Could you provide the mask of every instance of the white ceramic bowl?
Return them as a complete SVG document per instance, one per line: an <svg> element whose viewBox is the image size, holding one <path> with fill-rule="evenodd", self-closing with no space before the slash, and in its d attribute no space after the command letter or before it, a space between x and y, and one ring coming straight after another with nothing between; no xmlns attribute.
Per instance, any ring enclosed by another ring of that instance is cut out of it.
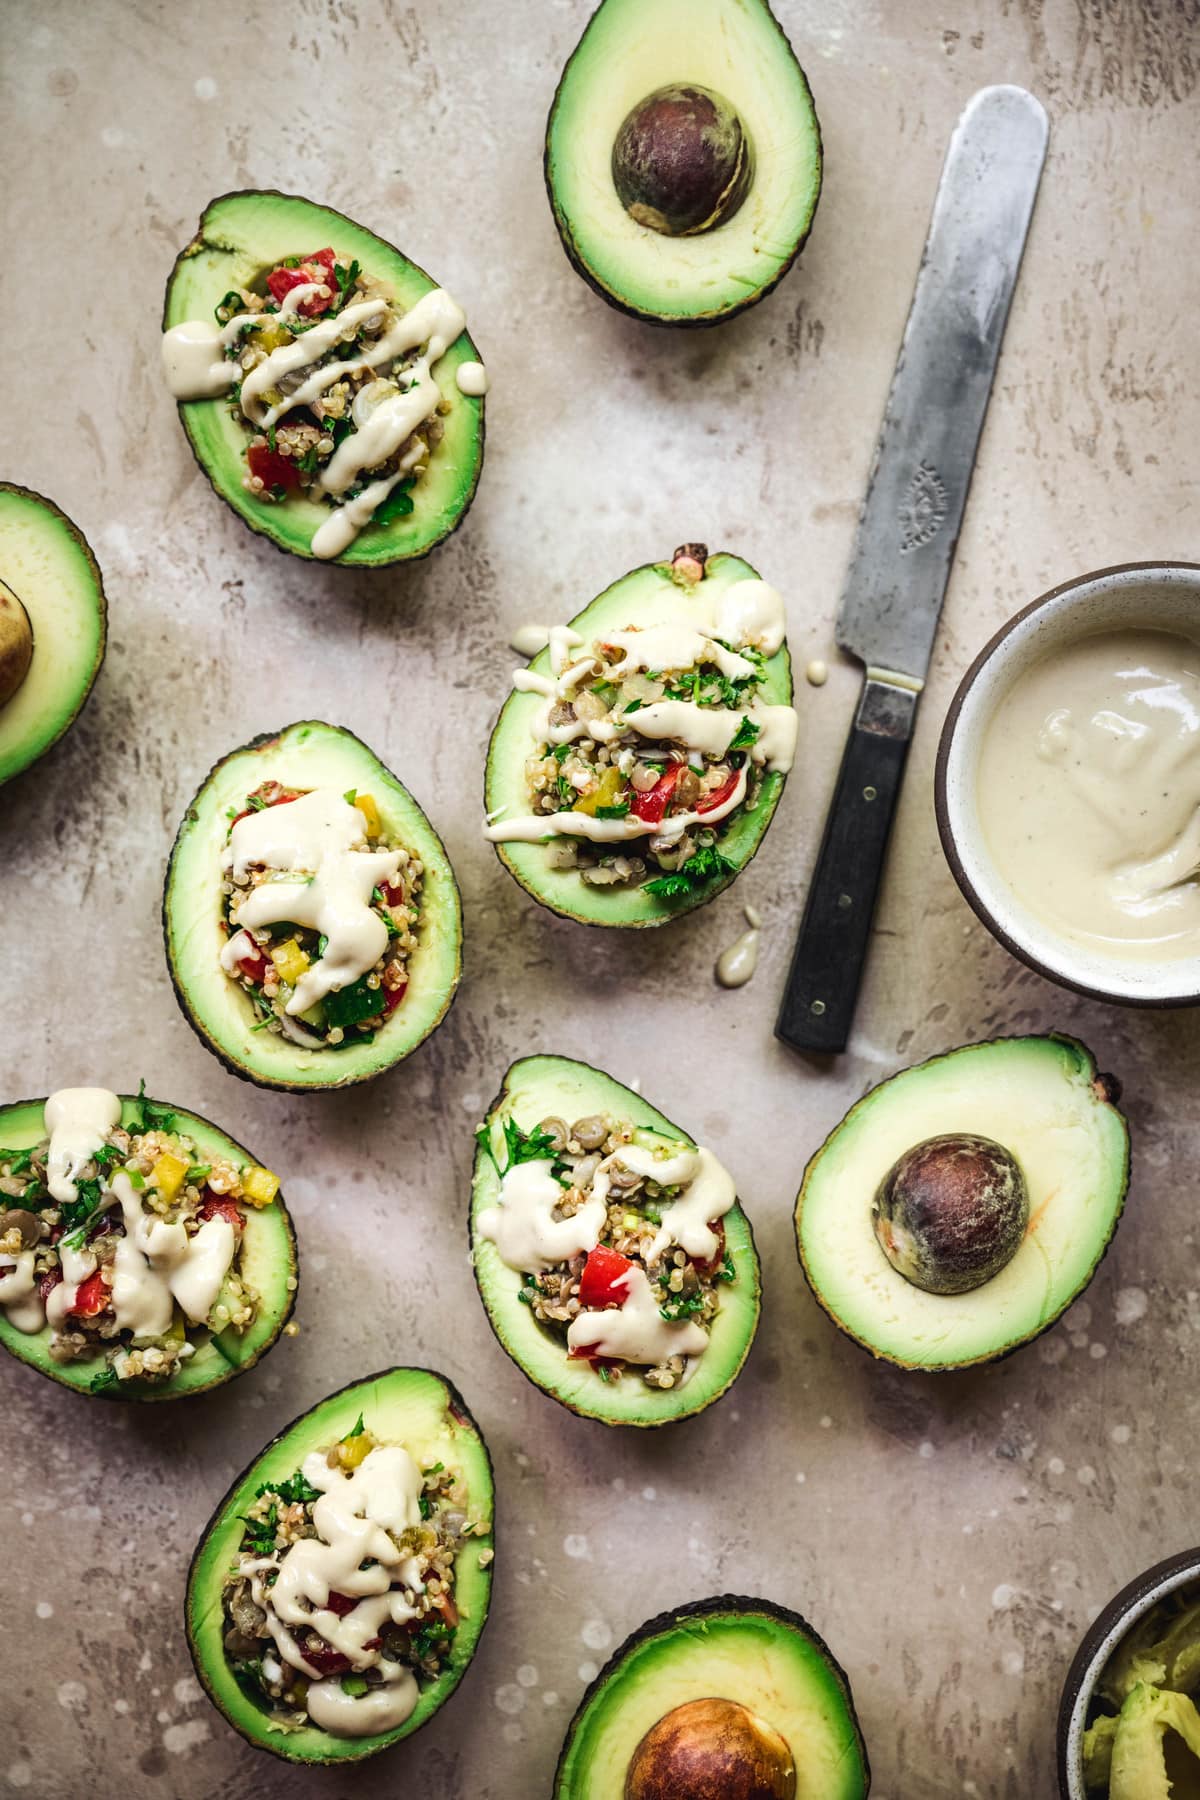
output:
<svg viewBox="0 0 1200 1800"><path fill-rule="evenodd" d="M1164 628L1200 641L1200 564L1138 563L1098 571L1054 588L1014 616L985 647L962 680L944 723L937 760L935 798L938 826L946 859L967 901L996 938L1023 961L1052 980L1090 996L1127 1005L1165 1007L1200 1004L1200 957L1155 960L1105 955L1065 937L1023 904L991 858L977 809L978 763L987 724L1013 685L1035 662L1086 635L1109 629Z"/></svg>

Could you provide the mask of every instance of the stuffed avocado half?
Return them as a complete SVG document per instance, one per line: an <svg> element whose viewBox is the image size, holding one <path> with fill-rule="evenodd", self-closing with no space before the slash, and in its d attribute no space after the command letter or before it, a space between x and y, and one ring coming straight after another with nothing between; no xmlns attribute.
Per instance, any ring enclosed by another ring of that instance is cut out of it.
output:
<svg viewBox="0 0 1200 1800"><path fill-rule="evenodd" d="M532 1381L570 1410L611 1425L656 1426L698 1413L728 1390L745 1361L757 1326L761 1296L759 1266L749 1222L736 1202L734 1182L720 1162L633 1090L585 1063L543 1054L514 1063L479 1132L470 1213L470 1239L475 1275L490 1322L504 1349Z"/></svg>
<svg viewBox="0 0 1200 1800"><path fill-rule="evenodd" d="M865 1800L871 1779L848 1680L821 1638L801 1616L765 1600L725 1595L687 1605L649 1620L618 1649L585 1693L567 1734L556 1775L554 1800L680 1800L691 1795L719 1800Z"/></svg>
<svg viewBox="0 0 1200 1800"><path fill-rule="evenodd" d="M717 324L760 299L784 276L808 238L822 183L820 127L807 81L787 38L764 0L601 0L561 78L549 116L544 170L554 216L566 253L579 273L612 305L649 322L685 325Z"/></svg>
<svg viewBox="0 0 1200 1800"><path fill-rule="evenodd" d="M0 1107L0 1343L15 1357L67 1387L105 1398L159 1401L205 1391L248 1369L274 1344L291 1315L298 1281L294 1234L276 1176L219 1128L185 1108L90 1087Z"/></svg>
<svg viewBox="0 0 1200 1800"><path fill-rule="evenodd" d="M895 1075L860 1100L808 1164L795 1213L801 1266L818 1301L839 1327L874 1354L908 1368L945 1369L993 1360L1024 1344L1051 1325L1089 1283L1120 1219L1129 1175L1129 1138L1115 1078L1100 1073L1088 1049L1070 1037L1028 1036L963 1047Z"/></svg>
<svg viewBox="0 0 1200 1800"><path fill-rule="evenodd" d="M99 671L105 650L107 609L99 568L84 535L51 501L25 488L0 482L0 785L38 759L65 733L80 712Z"/></svg>
<svg viewBox="0 0 1200 1800"><path fill-rule="evenodd" d="M416 801L361 740L340 727L307 720L252 741L216 764L185 813L168 865L163 912L167 958L180 1005L197 1033L233 1072L259 1085L298 1090L344 1086L372 1078L410 1054L439 1023L455 994L461 970L461 906L457 883L440 839Z"/></svg>
<svg viewBox="0 0 1200 1800"><path fill-rule="evenodd" d="M198 1676L213 1703L246 1740L292 1762L333 1763L371 1757L426 1724L458 1685L474 1652L488 1612L493 1554L493 1477L486 1446L455 1388L434 1372L400 1366L352 1384L320 1402L275 1437L230 1488L201 1538L189 1571L185 1605L187 1639Z"/></svg>
<svg viewBox="0 0 1200 1800"><path fill-rule="evenodd" d="M615 582L566 625L550 629L548 646L515 675L489 744L485 782L485 830L513 877L550 910L583 923L619 927L656 927L704 903L728 886L754 855L774 814L796 755L797 733L783 598L740 558L688 543L667 562L640 567Z"/></svg>
<svg viewBox="0 0 1200 1800"><path fill-rule="evenodd" d="M376 567L425 555L458 526L474 495L483 458L485 376L459 304L399 250L331 208L272 191L242 191L213 200L171 272L165 299L163 354L166 377L197 460L217 492L251 528L294 555Z"/></svg>

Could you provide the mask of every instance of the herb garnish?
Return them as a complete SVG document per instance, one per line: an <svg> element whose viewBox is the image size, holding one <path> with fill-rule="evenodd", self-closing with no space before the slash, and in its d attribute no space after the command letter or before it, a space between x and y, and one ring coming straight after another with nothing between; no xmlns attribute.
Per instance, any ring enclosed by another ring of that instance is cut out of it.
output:
<svg viewBox="0 0 1200 1800"><path fill-rule="evenodd" d="M735 873L737 867L714 846L702 845L679 869L644 884L644 892L666 900L673 900L687 897L709 880Z"/></svg>

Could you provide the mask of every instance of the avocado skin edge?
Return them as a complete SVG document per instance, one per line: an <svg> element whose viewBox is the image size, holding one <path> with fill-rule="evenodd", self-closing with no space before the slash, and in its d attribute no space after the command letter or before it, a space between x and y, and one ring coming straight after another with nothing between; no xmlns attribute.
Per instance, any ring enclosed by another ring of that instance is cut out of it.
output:
<svg viewBox="0 0 1200 1800"><path fill-rule="evenodd" d="M771 294L795 264L810 238L824 180L824 146L820 122L806 71L801 66L790 41L770 6L762 0L763 8L786 50L796 63L810 101L817 146L816 189L807 227L774 275L736 304L708 312L679 316L657 313L642 309L602 283L587 264L577 244L573 225L559 207L551 172L550 133L566 76L591 24L605 1L600 0L565 63L551 102L543 144L543 177L554 220L564 252L573 268L589 287L613 308L642 323L665 328L696 329L713 327L749 310Z"/></svg>
<svg viewBox="0 0 1200 1800"><path fill-rule="evenodd" d="M810 1174L821 1154L849 1119L871 1100L872 1096L896 1076L918 1069L927 1069L957 1054L960 1049L1012 1042L1022 1036L1042 1036L1075 1048L1091 1069L1091 1084L1099 1088L1102 1100L1116 1110L1122 1094L1119 1079L1100 1070L1092 1051L1083 1041L1068 1033L1052 1031L982 1039L976 1045L958 1046L903 1069L874 1086L851 1107L810 1158L805 1170L793 1215L798 1257L809 1291L821 1309L843 1335L874 1360L888 1363L895 1367L941 1377L952 1376L963 1371L997 1363L1022 1350L1053 1327L1067 1309L1088 1290L1110 1248L1123 1213L1132 1171L1132 1153L1128 1124L1123 1114L1125 1159L1120 1199L1107 1235L1084 1282L1049 1319L1023 1337L1001 1349L959 1362L933 1365L907 1361L891 1355L859 1337L831 1309L808 1269L800 1239L800 1216Z"/></svg>
<svg viewBox="0 0 1200 1800"><path fill-rule="evenodd" d="M219 1499L197 1537L185 1579L183 1606L185 1636L192 1665L206 1696L216 1712L251 1747L301 1767L351 1766L397 1746L403 1739L376 1746L355 1757L293 1757L280 1745L268 1744L242 1728L226 1712L215 1698L207 1671L194 1643L189 1602L197 1561L226 1504L246 1478L249 1470L316 1410L354 1388L387 1380L392 1375L411 1372L427 1375L440 1383L446 1392L447 1411L474 1433L486 1465L490 1487L493 1549L496 1543L496 1488L494 1467L486 1440L455 1384L437 1370L420 1365L397 1365L357 1378L325 1395L288 1422L257 1450ZM409 1736L413 1736L434 1718L458 1689L474 1658L491 1613L491 1587L489 1583L484 1614L472 1653L440 1705Z"/></svg>
<svg viewBox="0 0 1200 1800"><path fill-rule="evenodd" d="M293 1093L321 1093L350 1088L388 1073L423 1044L444 1021L461 983L464 930L460 920L453 984L442 1007L419 1038L396 1059L348 1078L321 1084L262 1079L234 1060L219 1042L208 1034L193 1015L177 973L171 947L171 932L167 896L171 866L185 828L193 822L194 805L219 769L233 757L277 743L286 732L302 725L316 725L327 731L334 731L354 741L400 786L399 779L353 731L318 720L301 720L275 731L261 733L225 754L209 769L182 815L167 861L160 915L167 968L178 1005L188 1025L208 1051L234 1076L266 1091ZM441 838L425 814L426 821L441 850L456 886L457 881Z"/></svg>
<svg viewBox="0 0 1200 1800"><path fill-rule="evenodd" d="M748 1238L756 1289L754 1325L727 1380L699 1406L672 1417L659 1420L610 1417L577 1404L544 1385L525 1366L505 1340L486 1301L475 1265L474 1200L475 1174L484 1151L477 1143L472 1165L471 1193L468 1202L467 1235L472 1274L488 1324L505 1354L531 1385L577 1417L584 1418L613 1429L647 1431L673 1426L694 1418L724 1397L744 1368L756 1337L762 1309L761 1263L751 1221L738 1203ZM513 1062L506 1071L500 1089L485 1111L485 1121L490 1121L509 1094L509 1077L523 1058ZM605 1071L574 1058L568 1059L609 1081L617 1080Z"/></svg>
<svg viewBox="0 0 1200 1800"><path fill-rule="evenodd" d="M576 1732L591 1703L604 1688L616 1668L642 1641L693 1621L701 1622L715 1614L761 1614L805 1636L821 1655L842 1692L848 1717L856 1734L863 1765L864 1794L869 1792L871 1776L867 1750L858 1718L848 1675L819 1633L797 1612L771 1601L742 1595L725 1594L691 1602L653 1617L632 1631L613 1653L586 1688L567 1727L554 1778L554 1800L571 1800L567 1790L562 1787L566 1758Z"/></svg>
<svg viewBox="0 0 1200 1800"><path fill-rule="evenodd" d="M273 546L278 552L327 567L349 567L361 574L423 560L458 531L471 507L478 488L484 456L486 429L485 413L480 412L475 465L461 507L448 527L421 549L367 564L344 562L342 557L318 558L312 552L280 543L262 524L240 513L219 489L207 464L201 457L189 431L184 426L184 435L195 461L219 499L247 529ZM204 220L211 208L228 200L262 197L300 202L337 215L377 239L385 248L436 286L428 272L387 239L335 208L301 195L290 195L273 188L229 190L213 197L203 211L195 234L175 258L164 289L162 328L165 333L171 291L179 266L205 248L223 251L228 247L204 236ZM181 416L183 402L177 402L177 411Z"/></svg>

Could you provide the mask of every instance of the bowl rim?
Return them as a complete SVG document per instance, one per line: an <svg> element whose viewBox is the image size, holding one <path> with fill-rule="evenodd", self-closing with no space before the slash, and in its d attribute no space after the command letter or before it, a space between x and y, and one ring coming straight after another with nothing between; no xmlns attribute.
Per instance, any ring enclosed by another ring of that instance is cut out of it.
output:
<svg viewBox="0 0 1200 1800"><path fill-rule="evenodd" d="M1112 1596L1083 1635L1068 1669L1060 1696L1056 1729L1056 1766L1060 1800L1083 1800L1084 1790L1077 1760L1086 1710L1102 1668L1118 1642L1158 1602L1189 1582L1200 1581L1200 1546L1174 1554L1140 1572Z"/></svg>
<svg viewBox="0 0 1200 1800"><path fill-rule="evenodd" d="M1200 563L1177 559L1155 559L1110 565L1072 578L1042 593L1011 616L985 643L962 677L951 700L941 729L934 770L934 812L943 853L960 892L979 920L1008 952L1035 972L1059 986L1093 1000L1143 1010L1163 1010L1200 1006L1200 985L1168 996L1119 993L1052 968L1013 935L992 911L977 890L960 855L948 795L948 769L961 714L976 680L1013 633L1028 619L1080 589L1114 584L1116 579L1142 574L1195 576L1200 589Z"/></svg>

